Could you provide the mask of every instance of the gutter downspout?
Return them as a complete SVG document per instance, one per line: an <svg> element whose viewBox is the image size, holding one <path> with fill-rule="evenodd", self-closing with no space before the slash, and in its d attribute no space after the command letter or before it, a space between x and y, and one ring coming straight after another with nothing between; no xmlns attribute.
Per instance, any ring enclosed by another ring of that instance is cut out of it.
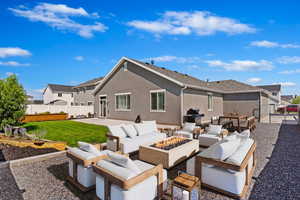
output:
<svg viewBox="0 0 300 200"><path fill-rule="evenodd" d="M181 87L181 95L180 93L181 97L181 115L180 122L182 126L183 124L183 113L184 99L184 92L183 91L187 88L186 84L182 89Z"/></svg>

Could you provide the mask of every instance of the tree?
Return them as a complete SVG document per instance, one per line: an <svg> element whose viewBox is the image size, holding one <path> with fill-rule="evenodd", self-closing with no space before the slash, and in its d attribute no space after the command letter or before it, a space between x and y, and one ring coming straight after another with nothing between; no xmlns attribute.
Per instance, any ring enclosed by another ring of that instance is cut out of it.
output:
<svg viewBox="0 0 300 200"><path fill-rule="evenodd" d="M300 96L298 96L292 100L292 104L300 104Z"/></svg>
<svg viewBox="0 0 300 200"><path fill-rule="evenodd" d="M7 125L17 125L20 123L20 119L24 116L26 109L26 93L22 86L18 81L16 75L12 75L4 79L0 80L0 129L2 129Z"/></svg>

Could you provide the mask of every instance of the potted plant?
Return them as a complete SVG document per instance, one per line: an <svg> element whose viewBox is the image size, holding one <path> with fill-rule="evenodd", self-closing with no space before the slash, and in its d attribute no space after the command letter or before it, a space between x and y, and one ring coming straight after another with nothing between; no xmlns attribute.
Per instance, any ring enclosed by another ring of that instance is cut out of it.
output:
<svg viewBox="0 0 300 200"><path fill-rule="evenodd" d="M34 134L34 141L35 139L34 144L40 146L41 146L46 142L42 140L45 136L47 133L47 131L45 130L39 130L37 131L36 131L32 134Z"/></svg>

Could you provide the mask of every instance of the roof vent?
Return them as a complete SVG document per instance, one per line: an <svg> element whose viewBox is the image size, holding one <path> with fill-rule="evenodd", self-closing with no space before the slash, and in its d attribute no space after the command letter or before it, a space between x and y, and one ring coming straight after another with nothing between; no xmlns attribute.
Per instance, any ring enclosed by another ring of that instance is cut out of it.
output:
<svg viewBox="0 0 300 200"><path fill-rule="evenodd" d="M161 67L161 69L167 69L165 67Z"/></svg>
<svg viewBox="0 0 300 200"><path fill-rule="evenodd" d="M184 74L186 76L190 76L188 74Z"/></svg>
<svg viewBox="0 0 300 200"><path fill-rule="evenodd" d="M217 83L220 83L220 81L217 81Z"/></svg>
<svg viewBox="0 0 300 200"><path fill-rule="evenodd" d="M177 73L179 72L175 71L173 72Z"/></svg>
<svg viewBox="0 0 300 200"><path fill-rule="evenodd" d="M151 63L145 62L145 64L149 65Z"/></svg>
<svg viewBox="0 0 300 200"><path fill-rule="evenodd" d="M149 61L151 62L151 65L154 65L154 60Z"/></svg>

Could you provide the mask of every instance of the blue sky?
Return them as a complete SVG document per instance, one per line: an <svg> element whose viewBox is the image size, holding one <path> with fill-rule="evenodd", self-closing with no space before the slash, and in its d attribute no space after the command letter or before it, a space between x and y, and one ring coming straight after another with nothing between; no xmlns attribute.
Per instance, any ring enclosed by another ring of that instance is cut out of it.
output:
<svg viewBox="0 0 300 200"><path fill-rule="evenodd" d="M43 88L49 83L73 85L96 77L103 76L111 69L122 56L145 60L154 60L156 65L192 75L203 80L217 80L234 79L254 85L282 83L284 94L300 94L300 88L300 23L299 2L290 0L280 1L246 1L211 0L193 1L153 1L146 3L142 1L95 1L89 0L67 1L33 1L11 0L0 3L0 22L1 26L0 37L0 79L12 73L17 75L29 94L39 97Z"/></svg>

